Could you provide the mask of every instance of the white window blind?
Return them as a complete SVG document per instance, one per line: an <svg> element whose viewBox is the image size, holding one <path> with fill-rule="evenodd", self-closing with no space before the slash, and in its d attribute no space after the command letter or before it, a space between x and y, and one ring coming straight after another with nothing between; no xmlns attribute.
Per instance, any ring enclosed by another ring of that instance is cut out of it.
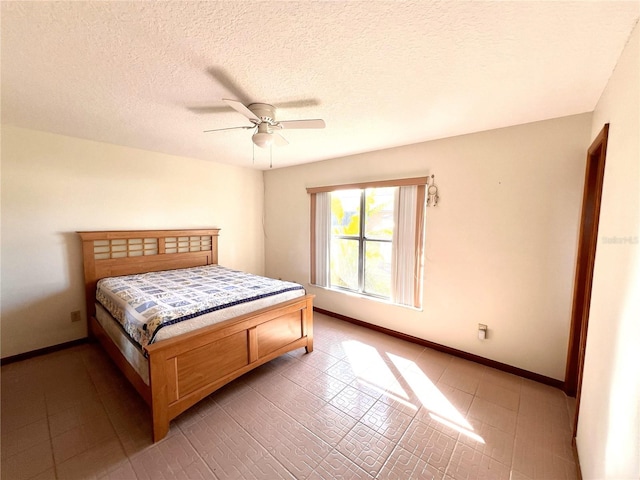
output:
<svg viewBox="0 0 640 480"><path fill-rule="evenodd" d="M396 303L404 305L418 306L420 302L418 298L420 281L418 277L420 273L420 243L419 232L422 227L418 213L418 186L403 186L398 189L395 213L395 225L392 252L392 300Z"/></svg>
<svg viewBox="0 0 640 480"><path fill-rule="evenodd" d="M314 284L325 287L329 286L329 250L330 228L330 197L329 192L319 192L315 197L315 259L313 257L311 262L315 262L315 278L311 280Z"/></svg>

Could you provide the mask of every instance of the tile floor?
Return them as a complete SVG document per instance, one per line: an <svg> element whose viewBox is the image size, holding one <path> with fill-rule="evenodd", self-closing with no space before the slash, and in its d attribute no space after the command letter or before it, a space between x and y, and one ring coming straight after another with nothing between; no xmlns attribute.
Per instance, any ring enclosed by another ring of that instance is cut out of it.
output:
<svg viewBox="0 0 640 480"><path fill-rule="evenodd" d="M302 349L274 360L223 388L172 422L169 436L155 445L151 443L150 416L145 405L96 344L84 345L2 367L1 471L3 479L215 479L460 479L576 479L576 471L571 446L569 403L561 391L321 315L315 314L315 351L307 356Z"/></svg>

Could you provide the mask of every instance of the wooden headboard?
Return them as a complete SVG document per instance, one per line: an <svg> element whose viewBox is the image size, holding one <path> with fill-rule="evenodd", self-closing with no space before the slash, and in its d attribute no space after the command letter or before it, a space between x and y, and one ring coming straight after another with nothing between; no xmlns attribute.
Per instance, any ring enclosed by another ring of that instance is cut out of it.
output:
<svg viewBox="0 0 640 480"><path fill-rule="evenodd" d="M157 230L115 231L102 231L78 232L82 240L87 317L95 315L95 302L96 284L99 279L107 277L199 266L218 263L218 228L205 229Z"/></svg>

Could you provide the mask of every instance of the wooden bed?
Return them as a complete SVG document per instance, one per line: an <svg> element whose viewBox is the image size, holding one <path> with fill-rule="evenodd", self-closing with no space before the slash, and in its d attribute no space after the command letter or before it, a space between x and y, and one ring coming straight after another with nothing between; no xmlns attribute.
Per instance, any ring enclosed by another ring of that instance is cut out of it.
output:
<svg viewBox="0 0 640 480"><path fill-rule="evenodd" d="M218 229L205 229L78 232L82 240L87 312L90 335L95 337L151 408L153 423L153 442L159 441L168 433L170 421L208 395L239 376L289 351L304 347L308 353L313 350L313 295L307 295L149 345L145 349L148 355L149 385L145 383L96 319L95 295L97 280L107 277L216 264L218 260Z"/></svg>

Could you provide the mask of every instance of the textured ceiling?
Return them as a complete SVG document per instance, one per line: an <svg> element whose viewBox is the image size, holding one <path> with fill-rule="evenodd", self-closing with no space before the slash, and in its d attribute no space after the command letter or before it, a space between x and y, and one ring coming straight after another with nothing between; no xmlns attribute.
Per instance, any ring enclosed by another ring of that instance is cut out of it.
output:
<svg viewBox="0 0 640 480"><path fill-rule="evenodd" d="M278 106L278 119L324 118L327 129L282 132L291 145L273 149L274 168L467 133L592 111L640 14L639 1L426 2L379 1L299 2L258 1L210 2L2 2L2 123L149 150L257 168L269 168L269 151L256 148L254 166L249 129L202 134L205 129L245 125L248 121L220 101L223 97Z"/></svg>

